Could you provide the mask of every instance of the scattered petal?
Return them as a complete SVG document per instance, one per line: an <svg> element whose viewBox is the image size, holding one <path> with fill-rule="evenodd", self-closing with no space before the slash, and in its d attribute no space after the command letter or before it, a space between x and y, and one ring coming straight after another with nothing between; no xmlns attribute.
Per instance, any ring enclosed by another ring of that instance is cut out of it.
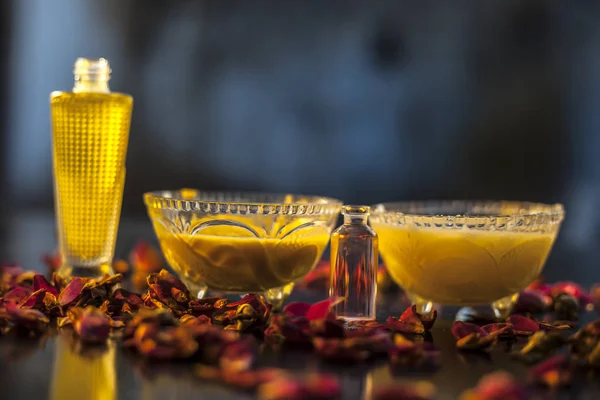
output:
<svg viewBox="0 0 600 400"><path fill-rule="evenodd" d="M345 300L340 297L333 297L314 304L310 306L305 315L308 320L311 321L321 319L331 318L333 314L332 313L332 308L336 305Z"/></svg>
<svg viewBox="0 0 600 400"><path fill-rule="evenodd" d="M566 343L566 339L558 332L553 332L539 331L530 336L528 342L515 356L526 362L536 362L549 355L557 351L562 345Z"/></svg>
<svg viewBox="0 0 600 400"><path fill-rule="evenodd" d="M460 397L460 400L503 400L507 399L516 400L525 400L529 399L529 395L525 389L515 380L513 376L503 371L499 371L484 376L479 381L476 387L463 392Z"/></svg>
<svg viewBox="0 0 600 400"><path fill-rule="evenodd" d="M577 321L579 317L580 305L580 301L575 297L569 294L565 293L560 293L554 298L553 305L554 311L556 318L560 320Z"/></svg>
<svg viewBox="0 0 600 400"><path fill-rule="evenodd" d="M283 313L284 313L289 316L303 316L305 317L307 313L310 309L312 305L310 303L298 302L292 302L294 303L290 303L283 308Z"/></svg>
<svg viewBox="0 0 600 400"><path fill-rule="evenodd" d="M223 382L230 387L251 391L255 390L261 385L284 377L288 375L283 370L275 368L267 368L237 372L227 371L218 368L206 366L198 366L195 370L196 374L201 378L210 380Z"/></svg>
<svg viewBox="0 0 600 400"><path fill-rule="evenodd" d="M68 315L72 323L76 333L82 342L93 344L105 343L109 336L111 322L109 317L104 313L91 305L83 309L75 307L69 310Z"/></svg>
<svg viewBox="0 0 600 400"><path fill-rule="evenodd" d="M256 356L255 352L247 341L238 341L228 345L220 356L219 363L220 368L227 373L232 372L239 372L249 370L255 361Z"/></svg>
<svg viewBox="0 0 600 400"><path fill-rule="evenodd" d="M411 385L395 383L385 385L374 390L373 400L388 400L392 399L399 400L430 400L435 398L436 394L435 386L429 382L421 381Z"/></svg>
<svg viewBox="0 0 600 400"><path fill-rule="evenodd" d="M472 333L463 337L457 341L456 346L459 350L468 351L484 351L489 349L497 340L497 336L493 335L482 335L478 333Z"/></svg>
<svg viewBox="0 0 600 400"><path fill-rule="evenodd" d="M516 335L527 336L531 335L540 330L540 326L538 322L533 320L529 318L518 315L512 315L507 319L507 323L511 325L513 331Z"/></svg>
<svg viewBox="0 0 600 400"><path fill-rule="evenodd" d="M481 327L475 324L467 322L459 321L455 321L451 327L451 331L455 338L459 340L471 334L477 334L481 336L486 336L487 334Z"/></svg>
<svg viewBox="0 0 600 400"><path fill-rule="evenodd" d="M412 305L412 306L406 309L399 319L401 321L410 321L414 320L414 317L418 318L421 322L425 330L429 332L433 326L437 317L437 310L434 309L429 315L425 315L418 313L416 309L416 305Z"/></svg>
<svg viewBox="0 0 600 400"><path fill-rule="evenodd" d="M58 298L59 294L55 287L47 281L45 277L42 275L35 275L33 279L33 290L36 291L42 289L43 289L47 292L52 294Z"/></svg>
<svg viewBox="0 0 600 400"><path fill-rule="evenodd" d="M423 342L415 342L411 341L400 334L397 334L394 339L394 345L389 352L389 359L391 364L395 366L413 367L428 366L437 366L440 361L440 352L431 343Z"/></svg>
<svg viewBox="0 0 600 400"><path fill-rule="evenodd" d="M267 382L259 386L258 391L258 398L261 400L333 400L340 398L341 394L341 385L339 381L336 377L327 375L311 375L302 379L295 377L284 377Z"/></svg>
<svg viewBox="0 0 600 400"><path fill-rule="evenodd" d="M66 306L72 303L81 295L83 287L85 286L87 279L83 278L75 277L71 281L62 291L58 297L59 304L62 306Z"/></svg>
<svg viewBox="0 0 600 400"><path fill-rule="evenodd" d="M569 362L564 355L558 355L545 360L529 369L529 374L531 382L555 389L560 387L569 386L572 380L572 371L571 373Z"/></svg>

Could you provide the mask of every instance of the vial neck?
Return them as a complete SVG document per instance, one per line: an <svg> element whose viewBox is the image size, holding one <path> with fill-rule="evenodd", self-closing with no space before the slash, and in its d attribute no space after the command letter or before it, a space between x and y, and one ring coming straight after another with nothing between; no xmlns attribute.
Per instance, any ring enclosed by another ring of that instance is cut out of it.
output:
<svg viewBox="0 0 600 400"><path fill-rule="evenodd" d="M362 214L356 214L350 215L346 214L345 216L344 214L344 224L349 225L347 224L360 225L366 225L368 221L368 214L360 215Z"/></svg>
<svg viewBox="0 0 600 400"><path fill-rule="evenodd" d="M73 92L77 93L80 92L108 93L110 93L110 89L108 84L108 80L100 77L91 77L81 78L78 79L76 78L74 83Z"/></svg>

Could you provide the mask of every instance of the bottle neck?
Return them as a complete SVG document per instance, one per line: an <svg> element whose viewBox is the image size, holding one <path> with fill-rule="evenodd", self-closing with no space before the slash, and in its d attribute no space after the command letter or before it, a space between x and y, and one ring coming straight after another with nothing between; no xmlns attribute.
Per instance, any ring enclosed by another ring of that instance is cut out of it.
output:
<svg viewBox="0 0 600 400"><path fill-rule="evenodd" d="M78 58L75 63L73 73L74 71L74 82L73 92L84 92L109 93L110 91L108 83L110 79L111 70L108 62L105 58L95 59Z"/></svg>
<svg viewBox="0 0 600 400"><path fill-rule="evenodd" d="M349 215L347 214L345 215L344 216L344 224L349 225L349 224L356 225L366 225L368 221L368 214L353 214Z"/></svg>

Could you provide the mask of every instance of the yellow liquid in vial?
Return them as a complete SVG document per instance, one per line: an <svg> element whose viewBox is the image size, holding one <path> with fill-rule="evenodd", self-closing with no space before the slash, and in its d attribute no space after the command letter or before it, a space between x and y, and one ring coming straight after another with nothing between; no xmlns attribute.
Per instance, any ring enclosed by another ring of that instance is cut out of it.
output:
<svg viewBox="0 0 600 400"><path fill-rule="evenodd" d="M109 263L113 256L120 214L125 176L125 163L133 99L127 95L116 93L75 93L53 92L51 96L51 101L56 213L58 221L60 248L66 265L93 266Z"/></svg>
<svg viewBox="0 0 600 400"><path fill-rule="evenodd" d="M427 300L448 305L468 305L487 304L518 292L523 289L538 276L550 251L555 237L553 233L448 230L440 229L412 229L404 227L393 227L383 224L372 224L380 239L379 249L391 277L408 292L419 296Z"/></svg>

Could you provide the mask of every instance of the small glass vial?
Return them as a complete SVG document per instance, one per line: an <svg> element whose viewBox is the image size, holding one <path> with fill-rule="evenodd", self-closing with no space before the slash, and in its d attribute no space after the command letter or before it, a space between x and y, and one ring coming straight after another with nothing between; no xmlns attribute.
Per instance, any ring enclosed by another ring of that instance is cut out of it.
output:
<svg viewBox="0 0 600 400"><path fill-rule="evenodd" d="M337 305L334 310L337 317L350 321L355 320L374 320L376 315L377 276L378 256L378 238L375 232L367 225L370 208L366 206L344 206L342 212L344 219L343 225L333 232L331 238L331 259L330 296L336 296L345 298L345 300Z"/></svg>

